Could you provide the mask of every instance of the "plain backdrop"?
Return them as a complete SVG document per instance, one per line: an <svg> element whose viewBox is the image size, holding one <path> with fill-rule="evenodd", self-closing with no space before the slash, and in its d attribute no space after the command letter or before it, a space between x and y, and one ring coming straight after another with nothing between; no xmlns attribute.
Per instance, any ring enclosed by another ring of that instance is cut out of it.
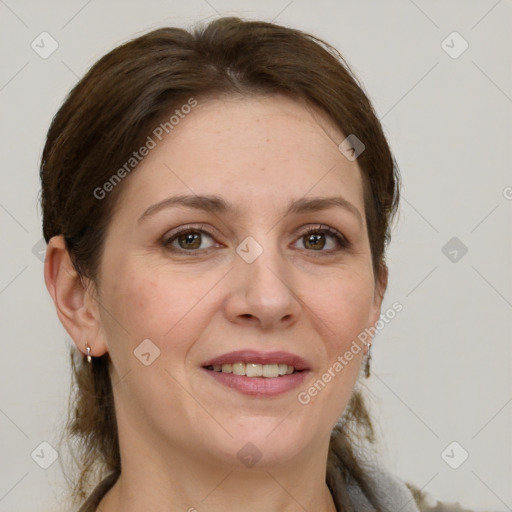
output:
<svg viewBox="0 0 512 512"><path fill-rule="evenodd" d="M510 222L512 207L511 139L512 114L512 40L510 0L441 1L409 0L375 1L248 1L232 0L56 1L0 0L0 67L1 150L0 221L1 225L0 308L2 332L0 406L1 456L0 512L56 510L66 484L58 461L43 469L37 455L57 445L66 410L70 381L68 358L69 337L59 323L43 280L38 168L47 127L69 90L95 61L118 44L151 29L167 25L187 27L196 21L228 14L267 20L306 30L330 42L343 53L371 97L400 167L403 181L401 210L389 251L390 281L383 311L398 300L404 309L376 336L373 352L373 374L367 383L382 454L389 469L441 501L457 501L474 510L512 510L512 393L511 360L512 292L512 242ZM46 31L59 47L45 59L30 46Z"/></svg>

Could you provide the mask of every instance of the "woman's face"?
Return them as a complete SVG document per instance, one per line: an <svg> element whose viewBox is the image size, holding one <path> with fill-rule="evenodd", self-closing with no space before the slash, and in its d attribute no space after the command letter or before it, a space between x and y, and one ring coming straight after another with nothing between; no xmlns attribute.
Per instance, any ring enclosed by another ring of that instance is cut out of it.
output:
<svg viewBox="0 0 512 512"><path fill-rule="evenodd" d="M332 370L360 333L379 318L380 294L375 285L364 210L362 180L357 161L349 161L337 148L345 136L335 129L326 116L278 94L271 97L233 97L201 101L155 146L127 179L107 233L99 274L100 331L91 344L96 355L107 349L112 361L112 374L121 443L129 438L131 445L161 458L180 452L196 458L241 467L248 453L260 466L301 462L313 453L326 452L330 431L349 401L364 352L360 349L339 371ZM271 377L252 377L214 371L209 364L266 363L270 366L236 365L236 373L265 371ZM331 377L316 393L307 390L330 369ZM271 363L293 366L303 371L275 377L276 372L292 370ZM180 195L182 201L170 201Z"/></svg>

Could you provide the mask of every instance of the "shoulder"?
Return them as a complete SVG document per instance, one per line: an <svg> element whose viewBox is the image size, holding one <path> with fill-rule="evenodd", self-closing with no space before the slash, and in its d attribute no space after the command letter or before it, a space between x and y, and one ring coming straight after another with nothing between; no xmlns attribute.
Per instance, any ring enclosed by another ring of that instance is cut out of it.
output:
<svg viewBox="0 0 512 512"><path fill-rule="evenodd" d="M462 507L459 503L448 503L436 501L415 486L401 479L382 464L380 460L359 452L358 458L365 468L365 476L378 503L377 509L381 511L422 512L474 512L473 510ZM374 510L366 498L365 492L353 481L348 483L347 490L355 510Z"/></svg>
<svg viewBox="0 0 512 512"><path fill-rule="evenodd" d="M412 494L420 512L474 512L473 510L464 508L458 503L445 503L437 501L434 505L431 499L426 494L410 483L406 483L406 485Z"/></svg>
<svg viewBox="0 0 512 512"><path fill-rule="evenodd" d="M379 504L379 510L388 511L394 511L399 510L402 512L423 512L418 507L413 493L406 483L380 464L366 465L366 475L377 499ZM351 495L354 495L353 501L355 505L359 505L358 494L359 496L359 489L351 489Z"/></svg>
<svg viewBox="0 0 512 512"><path fill-rule="evenodd" d="M352 463L338 460L337 463L328 464L327 473L327 478L337 509L341 510L350 503L351 510L370 512L420 512L411 491L404 482L394 475L377 460L374 453L369 453L361 448L352 453L353 457Z"/></svg>
<svg viewBox="0 0 512 512"><path fill-rule="evenodd" d="M77 512L95 512L98 506L102 499L110 489L114 485L117 480L119 476L119 472L114 472L109 475L100 482L80 508Z"/></svg>

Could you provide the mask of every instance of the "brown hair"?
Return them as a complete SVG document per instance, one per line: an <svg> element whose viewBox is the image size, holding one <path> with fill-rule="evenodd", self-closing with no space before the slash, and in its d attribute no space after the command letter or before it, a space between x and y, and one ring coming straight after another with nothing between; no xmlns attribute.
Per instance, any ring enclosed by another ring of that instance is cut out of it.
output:
<svg viewBox="0 0 512 512"><path fill-rule="evenodd" d="M155 127L171 112L189 99L226 94L285 94L324 111L345 136L353 134L365 144L365 151L358 156L364 187L364 202L375 277L385 270L385 249L390 237L390 225L399 201L399 174L382 129L370 102L340 54L324 41L300 31L261 21L246 21L231 17L217 19L190 32L176 28L160 28L116 48L99 60L73 89L52 121L43 152L41 166L43 230L46 241L56 235L62 235L78 274L95 282L106 229L123 186L120 182L101 200L94 194L132 155L133 151L142 146ZM122 471L108 355L93 359L92 370L79 352L72 348L71 357L74 379L67 430L78 457L80 472L74 484L73 495L82 499L92 481L101 473ZM345 414L345 422L335 427L331 439L327 469L327 481L338 509L353 510L346 491L335 488L335 473L341 471L346 482L355 479L372 503L375 498L356 457L357 443L374 442L373 427L360 391L354 391Z"/></svg>

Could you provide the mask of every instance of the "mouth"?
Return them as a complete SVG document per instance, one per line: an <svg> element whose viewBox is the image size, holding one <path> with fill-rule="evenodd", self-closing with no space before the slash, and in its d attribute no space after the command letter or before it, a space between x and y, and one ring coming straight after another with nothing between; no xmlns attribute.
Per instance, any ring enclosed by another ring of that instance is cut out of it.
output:
<svg viewBox="0 0 512 512"><path fill-rule="evenodd" d="M296 355L285 352L262 353L254 351L237 351L217 357L202 364L202 368L219 383L244 394L264 396L273 396L284 393L298 386L304 379L310 368L308 363L302 358Z"/></svg>
<svg viewBox="0 0 512 512"><path fill-rule="evenodd" d="M207 370L242 376L246 376L252 378L256 377L271 378L275 378L299 372L300 371L289 365L276 363L270 364L265 364L237 362L233 364L211 365L205 367Z"/></svg>

